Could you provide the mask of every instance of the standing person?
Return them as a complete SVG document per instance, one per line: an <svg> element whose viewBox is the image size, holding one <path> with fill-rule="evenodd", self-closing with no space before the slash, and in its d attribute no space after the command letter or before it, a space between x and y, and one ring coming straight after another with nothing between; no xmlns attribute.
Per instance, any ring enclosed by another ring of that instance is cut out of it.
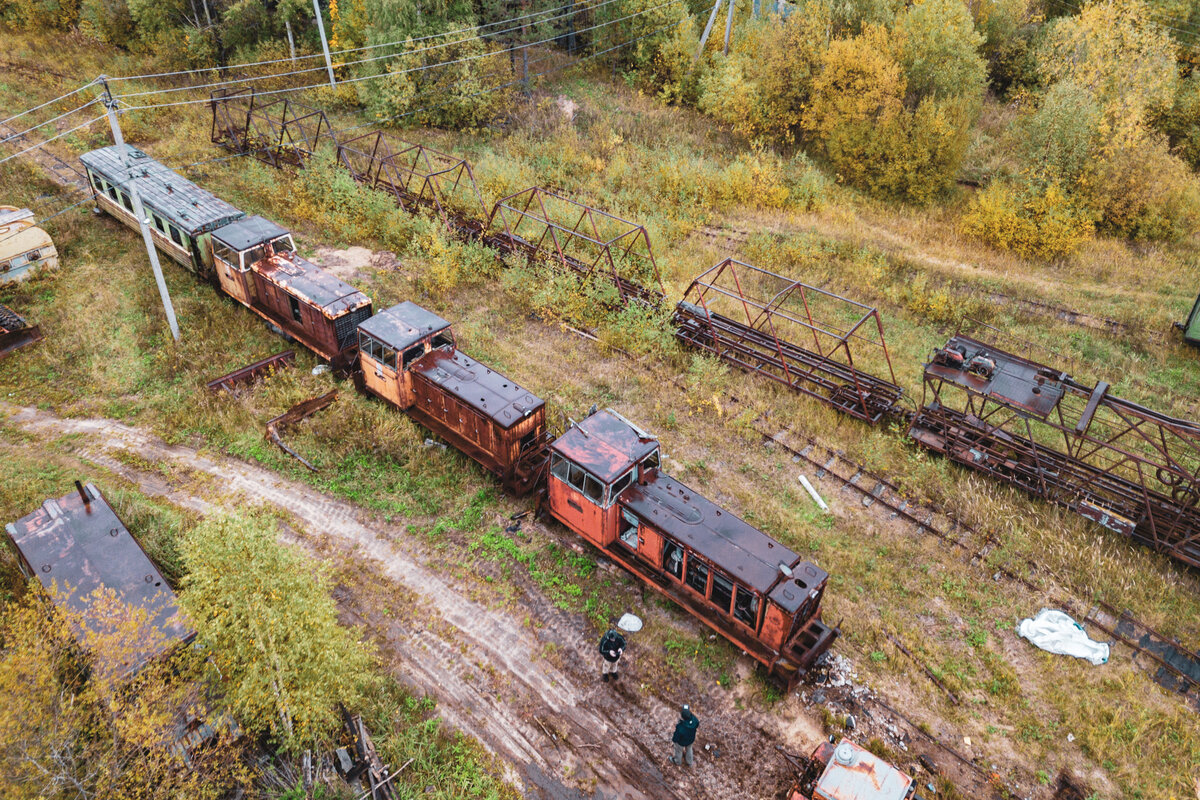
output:
<svg viewBox="0 0 1200 800"><path fill-rule="evenodd" d="M694 766L693 746L699 723L698 718L691 711L689 705L683 704L681 711L681 717L675 728L672 740L674 747L674 755L670 760L672 764L681 765L685 759L688 766Z"/></svg>
<svg viewBox="0 0 1200 800"><path fill-rule="evenodd" d="M619 676L618 663L626 647L626 642L623 636L616 630L611 628L600 638L599 649L602 659L602 681L617 680Z"/></svg>

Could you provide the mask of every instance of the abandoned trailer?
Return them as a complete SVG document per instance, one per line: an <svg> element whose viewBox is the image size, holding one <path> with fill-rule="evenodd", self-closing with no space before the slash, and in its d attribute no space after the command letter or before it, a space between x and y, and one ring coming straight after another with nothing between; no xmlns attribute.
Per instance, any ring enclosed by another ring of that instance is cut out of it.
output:
<svg viewBox="0 0 1200 800"><path fill-rule="evenodd" d="M829 575L774 539L662 472L659 442L612 410L602 410L575 425L549 447L548 512L597 548L760 662L772 678L791 688L832 644L839 632L821 622L821 600Z"/></svg>
<svg viewBox="0 0 1200 800"><path fill-rule="evenodd" d="M102 593L112 591L121 604L144 618L131 653L92 653L99 666L117 676L132 676L147 663L194 639L196 633L183 623L173 590L94 484L76 484L78 490L60 498L46 500L39 509L6 526L6 532L15 549L21 571L29 579L37 578L55 603L83 622L74 631L79 645L86 649L93 635L100 633L107 621L89 612Z"/></svg>
<svg viewBox="0 0 1200 800"><path fill-rule="evenodd" d="M189 270L211 281L214 269L210 237L211 231L245 217L243 212L193 183L131 145L125 145L124 153L114 145L82 154L80 158L99 207L134 230L140 231L139 221L134 215L129 186L134 185L146 211L152 238L158 249Z"/></svg>
<svg viewBox="0 0 1200 800"><path fill-rule="evenodd" d="M54 268L58 263L58 253L49 235L35 224L33 212L28 209L19 209L13 206L0 205L0 282L23 280L29 277L36 270L43 267Z"/></svg>
<svg viewBox="0 0 1200 800"><path fill-rule="evenodd" d="M407 300L362 322L358 328L360 380L365 389L407 413L500 478L505 487L521 496L534 489L544 457L546 430L544 401L515 383L457 350L448 321Z"/></svg>

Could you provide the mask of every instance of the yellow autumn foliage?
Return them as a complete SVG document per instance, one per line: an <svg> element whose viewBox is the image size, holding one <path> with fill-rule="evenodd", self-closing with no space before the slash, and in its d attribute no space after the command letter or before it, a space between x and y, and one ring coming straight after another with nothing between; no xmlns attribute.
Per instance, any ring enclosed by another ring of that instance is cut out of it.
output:
<svg viewBox="0 0 1200 800"><path fill-rule="evenodd" d="M1094 230L1091 214L1080 206L1057 185L1051 184L1040 190L1029 188L1023 190L1008 183L996 181L974 197L962 222L963 231L1001 249L1010 250L1025 257L1050 260L1063 257L1073 252L1092 237Z"/></svg>

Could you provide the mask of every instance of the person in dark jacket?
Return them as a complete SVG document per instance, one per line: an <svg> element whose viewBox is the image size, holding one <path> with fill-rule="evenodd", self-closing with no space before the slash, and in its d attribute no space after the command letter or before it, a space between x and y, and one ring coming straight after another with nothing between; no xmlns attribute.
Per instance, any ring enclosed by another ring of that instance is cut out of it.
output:
<svg viewBox="0 0 1200 800"><path fill-rule="evenodd" d="M698 717L690 711L690 705L684 704L681 710L681 717L675 728L672 740L674 747L674 755L670 760L672 764L681 765L686 758L686 764L691 767L694 763L693 747L699 723Z"/></svg>
<svg viewBox="0 0 1200 800"><path fill-rule="evenodd" d="M599 644L599 650L601 655L602 673L602 681L617 680L619 676L618 663L626 647L626 642L623 636L616 630L610 628L602 637Z"/></svg>

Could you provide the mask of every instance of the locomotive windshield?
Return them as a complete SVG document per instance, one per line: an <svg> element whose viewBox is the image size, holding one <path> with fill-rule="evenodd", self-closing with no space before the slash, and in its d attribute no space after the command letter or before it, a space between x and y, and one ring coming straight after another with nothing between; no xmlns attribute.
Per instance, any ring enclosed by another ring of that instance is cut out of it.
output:
<svg viewBox="0 0 1200 800"><path fill-rule="evenodd" d="M271 241L271 247L275 253L291 253L295 252L295 247L290 233L282 236Z"/></svg>

